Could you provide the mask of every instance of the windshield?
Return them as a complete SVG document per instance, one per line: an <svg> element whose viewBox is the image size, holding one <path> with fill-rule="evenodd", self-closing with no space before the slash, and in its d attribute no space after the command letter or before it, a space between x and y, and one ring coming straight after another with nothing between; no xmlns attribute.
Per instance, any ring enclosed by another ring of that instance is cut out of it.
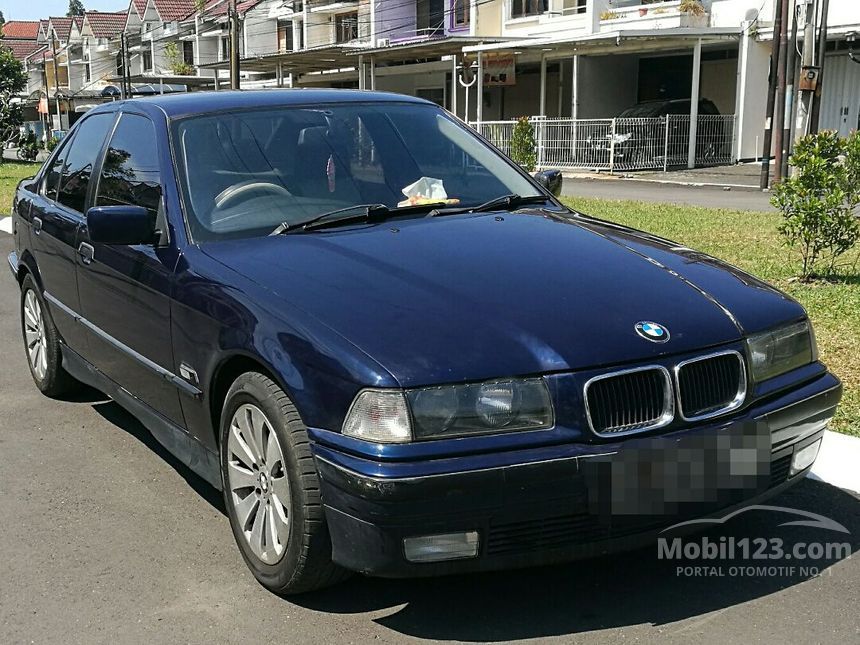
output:
<svg viewBox="0 0 860 645"><path fill-rule="evenodd" d="M435 106L393 103L345 104L315 107L292 107L187 118L175 124L173 132L190 228L195 239L206 240L267 235L282 222L288 226L334 210L367 204L382 204L390 208L430 204L463 207L475 206L504 195L540 196L538 188L467 128Z"/></svg>

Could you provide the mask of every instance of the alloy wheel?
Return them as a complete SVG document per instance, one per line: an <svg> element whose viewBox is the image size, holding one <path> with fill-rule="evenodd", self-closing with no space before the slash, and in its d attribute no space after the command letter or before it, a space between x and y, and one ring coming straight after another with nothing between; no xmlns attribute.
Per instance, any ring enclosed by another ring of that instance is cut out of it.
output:
<svg viewBox="0 0 860 645"><path fill-rule="evenodd" d="M48 366L47 359L47 343L45 325L41 305L33 289L27 291L24 304L24 330L28 359L35 374L40 381L45 378Z"/></svg>
<svg viewBox="0 0 860 645"><path fill-rule="evenodd" d="M282 558L287 546L290 527L290 487L283 452L275 432L262 410L253 404L243 404L234 412L230 425L227 443L227 465L226 480L237 522L252 552L265 564L275 564Z"/></svg>

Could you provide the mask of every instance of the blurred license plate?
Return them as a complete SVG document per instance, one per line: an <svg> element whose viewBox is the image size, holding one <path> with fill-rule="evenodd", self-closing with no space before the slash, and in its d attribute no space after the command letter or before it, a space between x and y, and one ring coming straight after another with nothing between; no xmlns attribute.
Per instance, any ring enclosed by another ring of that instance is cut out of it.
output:
<svg viewBox="0 0 860 645"><path fill-rule="evenodd" d="M583 471L588 486L590 511L594 513L617 515L673 515L704 511L742 501L767 488L770 472L771 447L770 434L765 424L749 423L716 432L688 433L678 436L646 438L626 441L616 453L600 458L583 460Z"/></svg>

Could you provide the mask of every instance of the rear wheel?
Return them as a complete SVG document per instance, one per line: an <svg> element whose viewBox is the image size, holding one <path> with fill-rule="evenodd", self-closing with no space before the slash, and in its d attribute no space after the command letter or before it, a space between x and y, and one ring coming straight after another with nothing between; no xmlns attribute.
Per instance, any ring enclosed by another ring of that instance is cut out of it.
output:
<svg viewBox="0 0 860 645"><path fill-rule="evenodd" d="M70 376L62 366L62 353L59 335L45 307L43 298L31 276L27 275L22 282L21 291L21 322L27 360L33 380L42 393L51 397L61 396L77 390L81 384Z"/></svg>
<svg viewBox="0 0 860 645"><path fill-rule="evenodd" d="M331 561L331 544L320 497L318 478L309 446L307 433L294 406L277 384L263 374L250 372L239 377L233 384L226 397L221 420L221 463L224 498L235 540L249 568L260 583L280 595L301 593L332 585L349 574Z"/></svg>

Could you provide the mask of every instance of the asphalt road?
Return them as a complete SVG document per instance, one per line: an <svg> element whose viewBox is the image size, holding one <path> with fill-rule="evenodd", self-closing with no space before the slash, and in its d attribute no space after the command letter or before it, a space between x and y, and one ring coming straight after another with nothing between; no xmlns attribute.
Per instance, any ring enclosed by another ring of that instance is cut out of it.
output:
<svg viewBox="0 0 860 645"><path fill-rule="evenodd" d="M746 210L768 212L775 211L769 202L770 194L761 192L741 189L724 190L714 187L667 184L657 182L602 178L598 179L565 177L562 195L617 200L633 200L651 202L670 202L674 204L709 207L717 207L736 210Z"/></svg>
<svg viewBox="0 0 860 645"><path fill-rule="evenodd" d="M749 513L734 519L713 536L782 537L787 545L802 541L846 541L854 558L808 562L823 567L821 575L694 577L676 576L675 563L657 560L655 548L552 568L426 580L394 581L355 577L337 588L294 599L277 598L256 584L235 548L218 494L171 458L132 417L94 391L71 402L42 398L30 380L19 332L19 293L5 268L0 279L0 564L0 643L318 643L411 642L422 639L493 642L544 639L567 642L762 643L793 642L848 643L860 640L860 556L860 498L809 479L771 502L825 515L848 527L850 536L799 526L777 526L790 518L767 512ZM0 234L0 251L4 259L11 247L11 238Z"/></svg>

